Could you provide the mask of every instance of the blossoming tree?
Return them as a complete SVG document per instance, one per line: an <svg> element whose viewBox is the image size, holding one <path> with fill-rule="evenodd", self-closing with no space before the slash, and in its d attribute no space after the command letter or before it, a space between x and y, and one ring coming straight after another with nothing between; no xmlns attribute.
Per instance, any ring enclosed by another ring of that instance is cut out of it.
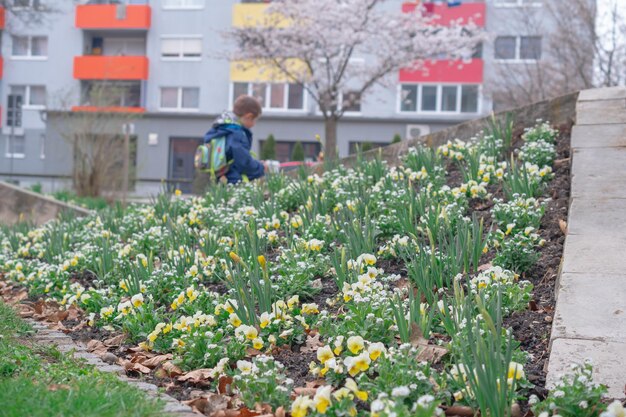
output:
<svg viewBox="0 0 626 417"><path fill-rule="evenodd" d="M456 58L470 58L477 44L483 39L483 35L472 22L455 22L445 27L435 24L436 16L429 16L418 6L412 12L402 11L397 2L390 0L274 0L267 8L261 19L250 18L246 24L229 30L224 36L236 45L229 58L243 65L261 65L281 79L294 83L302 84L310 96L317 104L325 122L325 150L328 157L336 156L337 125L347 108L359 103L362 97L376 85L388 82L391 75L404 68L420 70L427 59Z"/></svg>

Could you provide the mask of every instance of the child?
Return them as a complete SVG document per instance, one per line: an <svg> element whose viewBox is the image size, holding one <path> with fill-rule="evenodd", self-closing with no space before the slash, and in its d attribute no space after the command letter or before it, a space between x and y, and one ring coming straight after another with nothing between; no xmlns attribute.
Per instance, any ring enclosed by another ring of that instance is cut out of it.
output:
<svg viewBox="0 0 626 417"><path fill-rule="evenodd" d="M239 182L257 179L265 175L265 165L261 162L254 159L250 153L253 137L250 130L256 123L262 112L261 104L253 97L244 95L236 99L232 112L224 112L214 123L212 128L204 137L205 144L217 137L226 136L226 159L231 164L226 176L228 183L235 184Z"/></svg>

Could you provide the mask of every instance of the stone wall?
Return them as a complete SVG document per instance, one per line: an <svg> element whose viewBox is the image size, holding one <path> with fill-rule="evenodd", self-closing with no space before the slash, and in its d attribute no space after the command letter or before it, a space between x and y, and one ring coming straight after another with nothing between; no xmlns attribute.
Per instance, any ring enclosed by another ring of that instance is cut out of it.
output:
<svg viewBox="0 0 626 417"><path fill-rule="evenodd" d="M579 93L577 92L553 99L535 103L505 112L495 114L496 121L505 122L508 113L511 113L514 121L514 129L517 134L521 133L524 128L534 125L537 119L543 119L557 126L574 123L576 119L576 105ZM470 121L411 140L407 140L379 149L375 149L364 153L363 158L368 159L375 158L382 151L382 160L386 160L391 166L398 163L401 157L407 153L408 149L419 144L425 144L429 146L438 146L450 140L458 139L465 140L472 138L488 127L488 123L492 116ZM351 166L356 160L356 154L343 159L342 163L347 166Z"/></svg>
<svg viewBox="0 0 626 417"><path fill-rule="evenodd" d="M5 182L0 182L0 224L4 224L11 225L22 221L31 222L37 225L43 224L55 218L62 212L69 212L76 216L85 216L91 213L89 210L67 204L37 193L32 192Z"/></svg>

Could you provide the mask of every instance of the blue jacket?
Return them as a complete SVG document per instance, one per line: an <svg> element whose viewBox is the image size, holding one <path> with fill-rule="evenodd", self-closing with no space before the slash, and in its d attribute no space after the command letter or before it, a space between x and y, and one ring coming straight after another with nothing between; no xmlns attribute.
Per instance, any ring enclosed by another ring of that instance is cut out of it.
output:
<svg viewBox="0 0 626 417"><path fill-rule="evenodd" d="M252 132L237 122L237 118L231 113L227 112L215 121L212 128L206 134L203 141L208 144L213 138L226 136L226 155L227 161L233 161L226 176L228 183L235 184L243 180L242 176L246 175L249 180L253 180L264 176L264 165L252 157L250 153L253 139Z"/></svg>

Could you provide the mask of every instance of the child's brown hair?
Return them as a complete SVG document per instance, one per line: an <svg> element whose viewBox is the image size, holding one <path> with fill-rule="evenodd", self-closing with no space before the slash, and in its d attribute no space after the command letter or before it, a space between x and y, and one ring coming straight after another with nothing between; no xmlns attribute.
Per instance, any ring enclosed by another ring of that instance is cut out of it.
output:
<svg viewBox="0 0 626 417"><path fill-rule="evenodd" d="M255 98L251 96L246 95L242 95L235 100L233 107L233 111L236 115L240 117L244 116L248 114L253 114L256 118L262 114L262 108L260 102Z"/></svg>

